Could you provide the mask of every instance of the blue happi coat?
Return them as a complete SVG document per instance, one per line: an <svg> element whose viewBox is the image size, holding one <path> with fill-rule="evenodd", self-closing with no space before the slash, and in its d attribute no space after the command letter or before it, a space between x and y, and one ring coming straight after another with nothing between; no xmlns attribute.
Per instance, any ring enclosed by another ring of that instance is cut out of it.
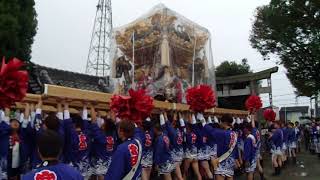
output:
<svg viewBox="0 0 320 180"><path fill-rule="evenodd" d="M112 157L112 161L107 173L105 176L105 180L121 180L131 171L132 167L137 163L141 164L138 160L139 151L142 151L135 140L131 138L129 138L117 147L117 149L114 153ZM139 165L132 179L136 180L141 178L141 169L142 171L141 165ZM138 142L139 140L141 144L141 142L139 139Z"/></svg>
<svg viewBox="0 0 320 180"><path fill-rule="evenodd" d="M67 165L62 163L58 163L58 164L39 168L34 171L30 172L22 177L22 180L43 180L47 179L54 180L82 180L84 179L78 171L77 171L73 168Z"/></svg>
<svg viewBox="0 0 320 180"><path fill-rule="evenodd" d="M170 140L172 150L175 152L182 150L183 150L184 132L179 128L174 129L171 124L168 120L163 127L163 131L167 134Z"/></svg>
<svg viewBox="0 0 320 180"><path fill-rule="evenodd" d="M248 136L247 136L244 141L244 155L243 157L244 161L249 162L251 162L256 159L256 150L257 152L256 139L254 138L252 138ZM252 135L252 137L255 137L253 135Z"/></svg>
<svg viewBox="0 0 320 180"><path fill-rule="evenodd" d="M217 143L217 156L219 157L222 155L230 149L230 146L233 142L238 140L234 138L236 137L236 132L233 131L229 129L230 130L225 130L218 128L214 128L209 125L205 125L204 130L210 138L215 138ZM231 154L231 157L235 159L238 158L238 151L236 150L237 148L235 147Z"/></svg>
<svg viewBox="0 0 320 180"><path fill-rule="evenodd" d="M283 133L281 129L276 129L272 136L271 137L271 145L273 149L278 149L280 148L281 150L283 142L284 137L283 139Z"/></svg>
<svg viewBox="0 0 320 180"><path fill-rule="evenodd" d="M110 157L111 157L117 146L116 141L117 143L117 135L116 131L105 132L101 129L98 127L96 123L91 123L89 126L91 132L92 140L93 138L93 143L92 145L95 150L95 154L96 158L104 160L106 160Z"/></svg>
<svg viewBox="0 0 320 180"><path fill-rule="evenodd" d="M170 140L168 136L164 133L162 134L156 138L155 142L154 157L154 161L155 165L159 165L159 166L172 161L172 158L170 152Z"/></svg>
<svg viewBox="0 0 320 180"><path fill-rule="evenodd" d="M64 120L65 124L65 131L67 142L65 146L66 148L66 156L69 157L71 162L76 168L84 176L88 176L92 174L87 170L90 169L90 160L91 140L91 136L89 128L89 123L87 120L83 120L83 128L79 131L77 131L72 122L72 119L66 119Z"/></svg>
<svg viewBox="0 0 320 180"><path fill-rule="evenodd" d="M0 121L0 171L4 171L5 172L0 172L0 179L3 178L7 178L5 177L1 177L1 176L9 173L7 173L9 166L11 169L12 165L12 150L13 142L10 142L11 136L11 130L12 132L10 125L6 123L8 122L2 121ZM27 135L28 135L27 131L29 130L25 127L29 124L25 124L20 126L20 129L18 133L19 139L19 161L18 168L19 168L21 172L27 171L27 168L30 162L31 152L32 147L31 140Z"/></svg>

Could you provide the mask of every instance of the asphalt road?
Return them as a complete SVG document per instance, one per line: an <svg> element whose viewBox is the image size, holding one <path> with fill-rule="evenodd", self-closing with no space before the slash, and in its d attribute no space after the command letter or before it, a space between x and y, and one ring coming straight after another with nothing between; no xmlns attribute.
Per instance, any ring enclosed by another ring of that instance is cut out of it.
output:
<svg viewBox="0 0 320 180"><path fill-rule="evenodd" d="M293 165L295 164L290 163L282 170L281 175L277 177L273 176L272 175L273 171L271 164L270 155L265 155L264 158L265 176L267 180L320 180L320 159L316 156L318 155L312 155L308 152L303 151L303 152L298 153L297 158L297 164ZM246 179L244 175L242 176L234 179L239 180L244 180ZM259 180L260 179L258 175L256 175L255 180Z"/></svg>

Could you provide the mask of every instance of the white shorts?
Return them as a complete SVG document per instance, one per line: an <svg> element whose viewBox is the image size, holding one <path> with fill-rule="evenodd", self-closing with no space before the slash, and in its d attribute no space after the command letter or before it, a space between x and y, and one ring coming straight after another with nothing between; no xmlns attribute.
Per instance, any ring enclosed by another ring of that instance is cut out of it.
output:
<svg viewBox="0 0 320 180"><path fill-rule="evenodd" d="M209 152L210 156L210 159L216 159L217 157L217 144L214 144L213 147L210 147L210 154Z"/></svg>
<svg viewBox="0 0 320 180"><path fill-rule="evenodd" d="M272 157L281 156L283 155L282 149L279 147L277 148L273 148L271 149Z"/></svg>
<svg viewBox="0 0 320 180"><path fill-rule="evenodd" d="M81 175L86 179L87 179L93 174L90 162L89 163L89 159L85 158L78 162L72 163L73 167L80 172Z"/></svg>
<svg viewBox="0 0 320 180"><path fill-rule="evenodd" d="M185 158L190 159L197 159L198 154L197 149L198 148L193 148L191 149L187 148L185 152Z"/></svg>
<svg viewBox="0 0 320 180"><path fill-rule="evenodd" d="M184 152L183 148L179 148L181 149L173 149L170 154L171 154L171 156L174 162L182 162L184 158L185 154L184 156Z"/></svg>
<svg viewBox="0 0 320 180"><path fill-rule="evenodd" d="M257 164L257 159L255 158L250 162L248 167L245 167L245 172L248 173L255 172Z"/></svg>
<svg viewBox="0 0 320 180"><path fill-rule="evenodd" d="M216 175L220 175L226 177L232 177L234 175L235 159L232 157L228 157L227 159L221 162L217 168L214 173Z"/></svg>
<svg viewBox="0 0 320 180"><path fill-rule="evenodd" d="M282 149L283 151L287 150L287 143L283 143L282 145Z"/></svg>
<svg viewBox="0 0 320 180"><path fill-rule="evenodd" d="M296 142L292 142L290 143L289 144L289 149L296 149L297 147L297 146Z"/></svg>
<svg viewBox="0 0 320 180"><path fill-rule="evenodd" d="M172 161L168 161L160 165L159 166L159 172L158 170L159 175L166 174L168 174L175 170L175 166L176 164Z"/></svg>
<svg viewBox="0 0 320 180"><path fill-rule="evenodd" d="M152 167L153 163L153 152L151 151L146 151L148 152L144 152L142 156L141 161L142 168L148 168Z"/></svg>
<svg viewBox="0 0 320 180"><path fill-rule="evenodd" d="M210 160L209 146L205 146L205 147L198 149L198 157L197 159L202 161L205 160Z"/></svg>
<svg viewBox="0 0 320 180"><path fill-rule="evenodd" d="M97 161L96 159L94 163L93 161L93 166L91 172L92 170L92 174L97 175L106 175L107 172L111 163L112 156L111 158L110 156L107 160L103 160L99 158Z"/></svg>

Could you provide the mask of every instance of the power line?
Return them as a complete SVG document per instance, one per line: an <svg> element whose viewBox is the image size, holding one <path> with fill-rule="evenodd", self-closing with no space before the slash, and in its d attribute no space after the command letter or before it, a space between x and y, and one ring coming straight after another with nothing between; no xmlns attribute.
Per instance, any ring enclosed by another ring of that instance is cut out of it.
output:
<svg viewBox="0 0 320 180"><path fill-rule="evenodd" d="M273 97L273 99L277 99L277 100L283 100L283 99L292 99L293 100L297 99L297 98L293 98L293 97L285 97L285 96L280 96L280 97L277 97L275 98ZM265 98L266 97L262 98L263 100L269 100L269 97L268 98ZM302 99L302 98L298 98L298 99ZM303 99L304 99L304 98Z"/></svg>
<svg viewBox="0 0 320 180"><path fill-rule="evenodd" d="M301 105L299 106L304 105L308 105L308 107L310 103L306 103L308 102L304 103L285 103L283 104L279 103L281 104L274 103L278 106L282 106L293 105Z"/></svg>

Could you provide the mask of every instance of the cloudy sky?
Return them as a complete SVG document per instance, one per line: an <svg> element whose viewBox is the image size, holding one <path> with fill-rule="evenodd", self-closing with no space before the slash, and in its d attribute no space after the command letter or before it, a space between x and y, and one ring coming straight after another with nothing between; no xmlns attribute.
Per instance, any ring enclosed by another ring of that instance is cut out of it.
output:
<svg viewBox="0 0 320 180"><path fill-rule="evenodd" d="M113 18L113 26L117 27L128 23L149 11L154 6L160 3L164 3L168 7L176 11L199 24L209 29L212 35L212 47L215 65L219 65L223 60L232 60L239 61L243 58L247 58L251 67L255 71L259 71L276 65L276 58L269 61L263 61L261 56L256 50L251 48L249 41L248 41L254 14L256 7L266 4L271 0L166 0L112 0ZM36 63L43 65L71 71L84 72L86 63L91 34L97 4L98 0L35 0L38 17L38 30L33 47L32 60ZM285 69L280 67L279 72L272 76L274 104L280 106L309 105L309 100L306 98L300 98L296 100L294 94L294 90L285 76ZM264 105L268 106L268 100L267 96L263 96Z"/></svg>

